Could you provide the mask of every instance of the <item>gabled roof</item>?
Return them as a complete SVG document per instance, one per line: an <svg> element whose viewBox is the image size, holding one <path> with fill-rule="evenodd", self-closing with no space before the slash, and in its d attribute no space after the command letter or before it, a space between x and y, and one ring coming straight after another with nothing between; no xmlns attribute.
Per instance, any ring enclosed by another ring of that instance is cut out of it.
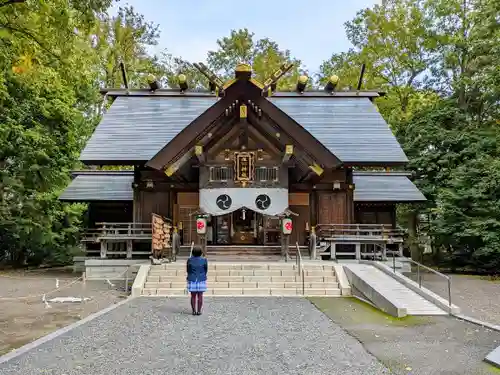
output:
<svg viewBox="0 0 500 375"><path fill-rule="evenodd" d="M272 96L270 101L300 124L324 145L345 164L368 164L372 163L403 164L408 162L407 157L387 124L368 97L337 97L333 96L327 97L284 97Z"/></svg>
<svg viewBox="0 0 500 375"><path fill-rule="evenodd" d="M134 180L134 176L133 171L80 171L61 195L59 199L65 201L83 202L98 201L133 201L133 191L132 184Z"/></svg>
<svg viewBox="0 0 500 375"><path fill-rule="evenodd" d="M209 97L153 97L117 97L98 125L80 156L80 160L88 164L97 164L101 161L107 162L134 161L146 161L150 159L188 125L216 102L217 98L213 96Z"/></svg>
<svg viewBox="0 0 500 375"><path fill-rule="evenodd" d="M371 172L353 171L353 181L355 185L354 198L354 202L421 202L426 201L426 198L406 175L392 172Z"/></svg>
<svg viewBox="0 0 500 375"><path fill-rule="evenodd" d="M380 94L368 92L371 96L355 96L351 93L340 92L333 95L328 94L303 95L292 93L276 93L274 97L267 98L261 97L259 101L269 101L302 127L321 143L315 152L319 153L323 149L322 161L326 162L330 153L346 164L390 165L407 163L408 159L385 121L371 101L372 96ZM218 98L204 94L181 95L168 91L161 94L118 96L94 132L80 156L80 160L87 164L116 164L149 161L171 142L179 133L216 103Z"/></svg>

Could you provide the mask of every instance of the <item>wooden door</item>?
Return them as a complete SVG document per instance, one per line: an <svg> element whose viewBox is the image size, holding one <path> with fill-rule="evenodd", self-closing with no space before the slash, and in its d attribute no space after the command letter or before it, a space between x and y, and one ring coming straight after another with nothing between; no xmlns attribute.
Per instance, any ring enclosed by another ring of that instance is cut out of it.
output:
<svg viewBox="0 0 500 375"><path fill-rule="evenodd" d="M347 211L347 199L345 191L340 191L338 192L322 192L318 194L318 224L345 224L348 222Z"/></svg>

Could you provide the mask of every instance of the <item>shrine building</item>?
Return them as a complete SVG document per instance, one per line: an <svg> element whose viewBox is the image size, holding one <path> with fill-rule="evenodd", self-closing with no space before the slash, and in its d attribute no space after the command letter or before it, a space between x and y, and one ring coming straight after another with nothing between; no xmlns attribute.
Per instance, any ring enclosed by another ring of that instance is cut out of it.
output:
<svg viewBox="0 0 500 375"><path fill-rule="evenodd" d="M105 257L114 252L129 257L149 253L151 246L151 220L153 214L160 215L181 231L181 240L184 247L200 241L196 228L196 215L207 216L206 244L209 252L232 247L251 250L254 255L281 245L280 218L290 217L294 225L289 243L305 246L314 227L320 238L328 239L350 236L344 245L368 244L362 239L378 231L396 231L396 204L422 202L425 198L402 170L408 159L374 103L384 93L364 90L336 91L337 77L333 76L323 90L306 91L307 77L300 77L295 91L281 92L275 90L276 82L291 66L285 65L263 84L254 79L249 65L241 64L236 67L234 78L224 83L200 63L199 68L209 81L211 91L190 90L182 76L179 89L159 89L155 81L146 89L102 89L102 94L112 102L81 153L80 161L90 169L74 172L72 182L59 198L64 201L89 203L84 225L87 229L88 256L94 251ZM92 242L105 232L109 241L103 255L102 244L93 247ZM128 170L97 170L94 166L127 166Z"/></svg>

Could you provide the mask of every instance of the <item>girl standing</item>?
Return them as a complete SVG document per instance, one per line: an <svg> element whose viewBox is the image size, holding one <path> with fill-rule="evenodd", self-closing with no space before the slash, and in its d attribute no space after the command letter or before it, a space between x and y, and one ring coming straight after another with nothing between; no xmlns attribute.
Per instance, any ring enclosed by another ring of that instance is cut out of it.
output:
<svg viewBox="0 0 500 375"><path fill-rule="evenodd" d="M203 293L207 290L206 280L207 282L208 263L206 258L202 257L202 252L201 247L197 246L193 248L192 255L187 262L187 289L191 294L191 299L192 315L201 315L201 312L203 304Z"/></svg>

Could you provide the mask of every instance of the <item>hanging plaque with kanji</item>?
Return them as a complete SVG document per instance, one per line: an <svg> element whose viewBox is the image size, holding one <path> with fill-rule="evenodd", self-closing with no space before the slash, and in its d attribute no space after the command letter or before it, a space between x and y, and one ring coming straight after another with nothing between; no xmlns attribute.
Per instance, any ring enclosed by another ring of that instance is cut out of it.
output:
<svg viewBox="0 0 500 375"><path fill-rule="evenodd" d="M254 154L250 152L235 152L235 171L236 169L235 177L236 181L241 181L241 182L253 180L254 170Z"/></svg>

